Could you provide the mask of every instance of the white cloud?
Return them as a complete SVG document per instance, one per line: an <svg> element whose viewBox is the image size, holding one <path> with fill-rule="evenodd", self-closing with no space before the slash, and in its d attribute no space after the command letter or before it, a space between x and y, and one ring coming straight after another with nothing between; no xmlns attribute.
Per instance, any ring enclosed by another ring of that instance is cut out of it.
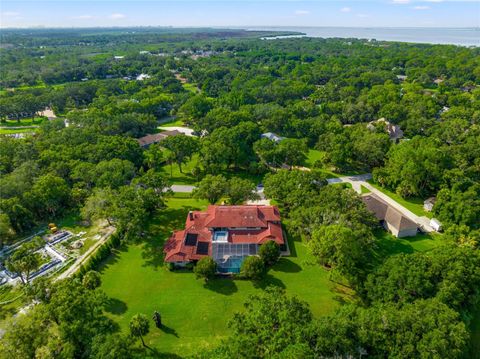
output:
<svg viewBox="0 0 480 359"><path fill-rule="evenodd" d="M119 13L114 13L109 16L110 19L116 19L114 20L121 19L122 19L126 17L126 15Z"/></svg>
<svg viewBox="0 0 480 359"><path fill-rule="evenodd" d="M424 2L439 3L443 2L445 0L423 0Z"/></svg>
<svg viewBox="0 0 480 359"><path fill-rule="evenodd" d="M356 14L356 16L360 18L366 18L370 16L367 14L361 13Z"/></svg>
<svg viewBox="0 0 480 359"><path fill-rule="evenodd" d="M310 11L306 10L296 10L295 13L295 15L306 15L310 14Z"/></svg>
<svg viewBox="0 0 480 359"><path fill-rule="evenodd" d="M351 12L352 9L349 7L344 7L340 9L340 11L345 13L347 12Z"/></svg>
<svg viewBox="0 0 480 359"><path fill-rule="evenodd" d="M73 19L77 19L84 20L92 19L95 18L91 15L81 15L73 17Z"/></svg>
<svg viewBox="0 0 480 359"><path fill-rule="evenodd" d="M408 4L412 1L410 0L392 0L392 3L397 4Z"/></svg>
<svg viewBox="0 0 480 359"><path fill-rule="evenodd" d="M416 10L426 10L431 8L429 6L421 5L416 5L418 6L414 6L413 9Z"/></svg>
<svg viewBox="0 0 480 359"><path fill-rule="evenodd" d="M5 11L7 12L2 12L1 15L7 17L16 17L20 15L20 13L19 12L9 11Z"/></svg>

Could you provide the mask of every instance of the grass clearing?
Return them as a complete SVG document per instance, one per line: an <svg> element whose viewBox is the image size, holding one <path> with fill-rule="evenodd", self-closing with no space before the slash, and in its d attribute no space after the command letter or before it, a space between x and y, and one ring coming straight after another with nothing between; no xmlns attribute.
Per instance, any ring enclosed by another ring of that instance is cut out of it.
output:
<svg viewBox="0 0 480 359"><path fill-rule="evenodd" d="M192 175L192 171L195 167L199 166L199 158L198 154L194 154L188 162L182 165L182 171L181 173L179 167L176 163L168 164L164 165L160 170L172 184L193 185L197 183L199 179Z"/></svg>
<svg viewBox="0 0 480 359"><path fill-rule="evenodd" d="M199 88L198 88L196 84L190 83L182 83L182 86L185 90L190 92L196 94L201 92Z"/></svg>
<svg viewBox="0 0 480 359"><path fill-rule="evenodd" d="M362 185L360 186L361 188L360 187L361 191L361 194L366 194L371 192L369 189Z"/></svg>
<svg viewBox="0 0 480 359"><path fill-rule="evenodd" d="M403 206L418 216L425 216L428 218L432 218L433 214L424 210L423 205L424 200L418 197L414 198L405 199L400 196L394 192L388 190L381 186L377 184L372 180L366 181L371 184L371 185Z"/></svg>
<svg viewBox="0 0 480 359"><path fill-rule="evenodd" d="M4 122L0 122L0 127L10 127L31 126L37 126L43 123L43 122L47 122L49 120L45 117L36 117L34 118L30 118L20 119L20 121L14 120L7 120Z"/></svg>
<svg viewBox="0 0 480 359"><path fill-rule="evenodd" d="M316 166L317 163L317 165L323 161L325 157L325 152L312 149L309 149L305 163L305 167L312 169L316 169L315 170L325 174L326 178L336 178L342 176L334 172L330 169L326 168L320 168Z"/></svg>
<svg viewBox="0 0 480 359"><path fill-rule="evenodd" d="M6 303L4 304L0 304L0 329L5 329L5 325L10 318L25 304L25 298L23 290L20 286L13 287L9 285L4 285L0 287L0 303Z"/></svg>
<svg viewBox="0 0 480 359"><path fill-rule="evenodd" d="M0 134L9 134L28 133L34 133L39 129L37 128L26 128L12 129L0 128Z"/></svg>
<svg viewBox="0 0 480 359"><path fill-rule="evenodd" d="M325 157L325 152L312 149L309 149L309 151L307 155L307 158L305 162L305 166L309 168L313 168L316 166L314 166L317 161L323 161Z"/></svg>
<svg viewBox="0 0 480 359"><path fill-rule="evenodd" d="M363 174L364 172L356 170L353 170L341 173L334 172L334 168L318 167L323 161L325 157L325 152L312 149L309 149L305 163L304 162L305 167L318 171L325 174L326 178L336 178L346 176L350 176Z"/></svg>
<svg viewBox="0 0 480 359"><path fill-rule="evenodd" d="M172 117L171 120L167 119L166 120L165 122L161 121L160 121L161 123L159 127L183 127L185 126L185 122L184 124L183 120ZM162 131L166 131L164 130L159 130Z"/></svg>
<svg viewBox="0 0 480 359"><path fill-rule="evenodd" d="M148 238L143 242L122 248L105 262L101 269L102 275L102 287L111 299L110 304L107 309L111 317L119 323L123 331L127 332L129 320L135 313L145 313L149 318L156 309L161 313L165 328L161 330L151 327L151 332L146 338L146 343L164 353L187 355L194 353L199 349L213 346L228 335L227 323L232 317L234 312L242 310L243 304L249 295L264 289L268 285L275 285L285 288L288 294L295 295L309 303L313 312L317 316L328 314L343 302L351 300L351 292L347 288L336 286L328 279L329 273L315 264L304 245L298 240L290 240L292 256L284 258L270 270L265 279L255 285L249 281L225 279L214 279L206 285L188 271L169 272L163 265L162 246L172 230L182 228L189 210L206 208L208 202L175 195L167 200L168 208L160 213L152 220L148 229Z"/></svg>
<svg viewBox="0 0 480 359"><path fill-rule="evenodd" d="M385 258L385 257L401 253L412 253L418 251L423 252L431 250L444 244L441 234L434 233L426 234L419 234L414 237L397 238L388 232L382 229L377 229L374 233L378 241L378 247L377 254L378 258Z"/></svg>
<svg viewBox="0 0 480 359"><path fill-rule="evenodd" d="M200 163L200 159L198 154L194 154L190 160L184 164L182 164L182 172L180 172L178 165L175 163L169 164L165 164L160 170L170 182L171 184L188 185L193 185L197 184L201 177L197 177L192 174L195 167L200 167L203 171L203 168ZM228 179L232 177L237 177L250 180L256 184L262 183L264 175L262 174L251 174L243 170L236 170L238 171L233 170L220 170L217 174L225 176Z"/></svg>

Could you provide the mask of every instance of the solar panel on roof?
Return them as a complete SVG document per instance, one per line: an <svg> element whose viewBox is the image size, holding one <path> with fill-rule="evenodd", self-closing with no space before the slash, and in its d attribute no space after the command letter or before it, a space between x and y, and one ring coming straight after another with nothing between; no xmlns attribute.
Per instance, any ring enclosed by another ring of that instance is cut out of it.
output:
<svg viewBox="0 0 480 359"><path fill-rule="evenodd" d="M185 241L185 245L188 246L195 246L197 244L197 240L198 234L188 233L187 234Z"/></svg>
<svg viewBox="0 0 480 359"><path fill-rule="evenodd" d="M198 242L197 247L196 254L205 255L209 254L208 253L209 242L208 244L208 242Z"/></svg>

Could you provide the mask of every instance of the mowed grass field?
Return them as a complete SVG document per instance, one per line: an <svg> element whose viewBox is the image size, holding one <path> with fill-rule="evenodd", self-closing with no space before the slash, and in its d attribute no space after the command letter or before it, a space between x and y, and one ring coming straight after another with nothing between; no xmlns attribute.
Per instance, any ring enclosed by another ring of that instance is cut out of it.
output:
<svg viewBox="0 0 480 359"><path fill-rule="evenodd" d="M201 280L197 280L191 271L168 271L163 264L163 244L173 230L183 228L188 210L203 209L208 205L205 201L193 199L187 194L177 194L167 200L167 208L154 218L147 229L147 236L140 243L132 244L120 249L104 263L100 270L102 274L102 288L111 299L107 309L108 315L118 323L122 331L128 333L128 323L134 314L143 313L150 318L155 310L161 313L164 326L161 330L154 327L152 320L149 333L145 338L147 344L161 353L168 354L172 357L183 357L214 346L228 336L228 322L236 311L243 311L243 304L250 294L258 293L269 285L283 287L289 295L295 295L309 303L311 309L316 317L330 313L341 305L355 300L354 293L347 288L329 280L329 272L316 264L304 244L299 239L288 236L292 255L281 259L279 263L272 268L259 284L248 281L217 278L206 284ZM383 230L379 230L374 233L378 241L376 255L379 261L389 256L401 253L412 253L416 251L428 251L444 243L441 235L421 235L411 238L398 239ZM472 322L473 340L479 337L478 317ZM289 221L284 221L287 229Z"/></svg>
<svg viewBox="0 0 480 359"><path fill-rule="evenodd" d="M175 197L168 200L168 208L157 216L150 225L148 238L142 243L133 244L121 249L102 266L102 288L111 299L108 309L109 315L120 324L123 331L127 332L130 319L134 314L143 313L150 318L157 309L161 314L165 327L162 331L154 327L152 321L150 333L146 338L146 343L162 353L168 353L184 356L197 352L201 348L212 347L228 335L228 322L236 311L241 311L248 296L260 291L268 285L273 285L285 288L288 294L295 295L308 302L314 314L318 316L330 313L343 302L352 300L351 293L347 288L329 281L329 273L314 263L303 244L294 240L290 240L292 256L281 259L279 263L270 270L263 281L255 284L249 281L225 279L215 279L206 285L200 280L196 280L192 272L184 271L169 272L163 265L162 245L173 229L180 229L184 224L188 210L206 208L207 202L187 198Z"/></svg>
<svg viewBox="0 0 480 359"><path fill-rule="evenodd" d="M182 173L177 163L166 164L161 167L160 171L170 183L181 185L196 185L201 178L206 174L203 173L200 178L193 175L195 167L199 167L202 171L204 170L198 154L194 154L191 159L182 165ZM238 170L236 171L232 169L228 170L223 169L217 173L224 176L228 179L232 177L237 177L250 180L256 184L258 184L262 182L264 175L258 174L260 175L251 174L244 170Z"/></svg>

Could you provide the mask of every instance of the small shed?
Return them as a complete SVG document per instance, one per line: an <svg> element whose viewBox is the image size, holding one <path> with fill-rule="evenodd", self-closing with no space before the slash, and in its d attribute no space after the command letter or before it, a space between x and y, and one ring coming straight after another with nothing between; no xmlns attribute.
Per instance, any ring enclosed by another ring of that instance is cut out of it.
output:
<svg viewBox="0 0 480 359"><path fill-rule="evenodd" d="M429 212L432 211L434 205L436 201L436 197L430 197L424 201L424 205L423 206L424 210Z"/></svg>
<svg viewBox="0 0 480 359"><path fill-rule="evenodd" d="M440 232L443 230L442 225L440 221L434 218L433 217L430 221L430 225L435 231Z"/></svg>

